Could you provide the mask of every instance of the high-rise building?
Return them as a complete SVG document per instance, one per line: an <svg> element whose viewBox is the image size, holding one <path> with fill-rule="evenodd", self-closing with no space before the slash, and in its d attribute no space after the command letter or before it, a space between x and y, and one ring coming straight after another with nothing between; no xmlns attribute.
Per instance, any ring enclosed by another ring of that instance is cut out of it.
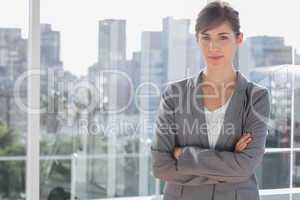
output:
<svg viewBox="0 0 300 200"><path fill-rule="evenodd" d="M123 65L126 59L126 21L124 20L106 19L107 20L103 20L99 21L98 44L98 62L102 67L107 68L117 68L121 65Z"/></svg>
<svg viewBox="0 0 300 200"><path fill-rule="evenodd" d="M162 40L163 37L161 32L142 32L141 53L141 82L139 90L137 91L141 98L139 98L139 108L142 119L146 119L147 123L153 124L155 119L156 112L158 109L160 97L160 94L164 87L166 82L166 73L164 63ZM147 136L151 136L154 130L148 130L150 131Z"/></svg>
<svg viewBox="0 0 300 200"><path fill-rule="evenodd" d="M60 32L52 30L51 24L41 24L41 67L50 68L62 68L62 63L60 59Z"/></svg>
<svg viewBox="0 0 300 200"><path fill-rule="evenodd" d="M187 57L187 65L188 71L187 75L189 76L193 76L198 73L199 73L200 69L204 68L205 65L204 60L201 53L200 48L197 43L197 39L196 38L193 34L189 34L188 40Z"/></svg>
<svg viewBox="0 0 300 200"><path fill-rule="evenodd" d="M129 80L129 82L124 85L128 87L126 88L125 86L125 92L124 97L128 97L127 98L125 102L129 103L128 107L126 108L124 112L129 115L134 115L138 114L138 107L136 106L136 102L134 98L136 90L137 90L141 82L141 52L133 52L132 59L127 61L126 64L124 71Z"/></svg>
<svg viewBox="0 0 300 200"><path fill-rule="evenodd" d="M165 82L166 72L164 64L163 49L162 44L162 32L143 32L141 40L141 83L138 91L139 97L140 124L142 128L140 131L140 137L141 139L139 145L141 155L139 161L139 195L147 195L148 193L150 177L149 161L148 157L150 154L146 141L153 136L154 132L154 127L156 116L156 112L158 109L160 98L160 93L163 88Z"/></svg>
<svg viewBox="0 0 300 200"><path fill-rule="evenodd" d="M126 20L107 19L99 21L98 50L98 61L96 65L95 64L97 73L92 76L98 76L92 79L102 79L105 81L103 95L108 99L107 104L107 110L117 110L122 107L127 103L125 98L119 98L124 96L124 91L126 94L125 86L124 82L126 78L124 73L126 66Z"/></svg>
<svg viewBox="0 0 300 200"><path fill-rule="evenodd" d="M26 39L22 38L21 29L13 28L0 28L0 102L0 121L7 125L9 128L18 133L22 136L25 136L27 128L27 115L26 110L23 110L17 105L15 100L16 96L14 93L15 82L20 75L26 70L27 56L27 43ZM21 84L21 89L19 87L18 100L25 104L27 103L27 89L26 84Z"/></svg>
<svg viewBox="0 0 300 200"><path fill-rule="evenodd" d="M128 76L126 67L129 66L128 61L126 61L126 21L117 19L107 19L99 21L98 30L98 62L89 68L89 81L92 81L96 86L99 91L99 99L101 113L93 117L101 119L101 123L105 126L112 128L106 131L107 137L107 159L105 163L107 170L107 178L104 182L107 187L103 189L106 197L113 197L123 193L126 190L119 190L118 186L119 182L116 181L118 176L119 180L123 180L126 173L122 170L117 170L117 163L122 165L126 163L125 158L116 158L117 153L122 150L122 145L119 141L119 135L123 133L119 130L116 130L116 124L122 124L126 119L130 119L126 115L124 108L127 106L128 95L128 82L127 80ZM100 175L95 170L100 171L91 166L91 173L95 175ZM98 149L93 149L89 152L96 152ZM97 142L92 141L90 145L94 145Z"/></svg>
<svg viewBox="0 0 300 200"><path fill-rule="evenodd" d="M181 79L187 77L188 70L187 66L188 62L187 62L189 31L190 20L186 19L175 19L172 17L167 17L163 19L163 37L162 41L163 45L164 67L166 71L166 81L173 81Z"/></svg>
<svg viewBox="0 0 300 200"><path fill-rule="evenodd" d="M284 42L284 37L262 36L255 36L247 38L241 46L238 53L239 55L239 69L248 77L250 77L250 73L253 68L259 67L279 65L286 64L292 64L292 46L287 46Z"/></svg>
<svg viewBox="0 0 300 200"><path fill-rule="evenodd" d="M22 38L21 29L13 28L0 28L0 78L2 79L15 80L18 76L24 72L26 68L27 56L27 40Z"/></svg>
<svg viewBox="0 0 300 200"><path fill-rule="evenodd" d="M57 85L59 77L63 77L63 64L60 58L60 32L52 30L52 28L51 24L41 24L41 40L40 47L41 53L40 55L41 57L40 61L42 73L40 87L41 85L41 94L44 95L51 95L53 89L54 90L58 90L58 85Z"/></svg>

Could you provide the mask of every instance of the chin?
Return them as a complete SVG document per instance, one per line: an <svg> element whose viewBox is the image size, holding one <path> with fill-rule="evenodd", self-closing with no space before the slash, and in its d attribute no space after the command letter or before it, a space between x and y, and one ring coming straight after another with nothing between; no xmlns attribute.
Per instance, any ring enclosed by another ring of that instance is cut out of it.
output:
<svg viewBox="0 0 300 200"><path fill-rule="evenodd" d="M224 67L224 63L208 63L208 67L209 66L216 68L219 68Z"/></svg>

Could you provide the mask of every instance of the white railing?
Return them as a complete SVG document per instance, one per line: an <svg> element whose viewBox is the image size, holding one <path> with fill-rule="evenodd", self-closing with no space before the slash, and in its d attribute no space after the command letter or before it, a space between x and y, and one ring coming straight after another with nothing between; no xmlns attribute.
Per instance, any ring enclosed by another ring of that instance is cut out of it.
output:
<svg viewBox="0 0 300 200"><path fill-rule="evenodd" d="M86 159L104 159L110 157L106 154L92 155L83 155L73 154L71 155L62 155L44 156L40 156L40 160L69 160L71 163L71 195L75 200L76 192L76 163L80 163L79 160ZM159 188L160 182L157 178L156 180L154 196L143 196L111 198L104 198L107 200L144 200L142 199L149 200L161 200L160 187ZM279 195L290 194L300 194L300 188L284 188L280 189L264 189L259 191L260 196ZM0 162L7 161L26 161L26 156L0 156ZM290 148L279 149L273 148L266 149L266 154L272 153L285 152L291 151ZM142 155L135 153L137 154L119 154L113 157L120 158L129 157L134 158L134 157L138 158ZM295 175L299 174L300 168L296 167L294 171ZM296 151L300 150L298 147ZM95 200L101 200L99 199L92 199ZM148 154L144 156L149 156Z"/></svg>
<svg viewBox="0 0 300 200"><path fill-rule="evenodd" d="M133 197L118 198L98 199L92 199L95 200L162 200L162 196L161 195L159 196L149 196Z"/></svg>

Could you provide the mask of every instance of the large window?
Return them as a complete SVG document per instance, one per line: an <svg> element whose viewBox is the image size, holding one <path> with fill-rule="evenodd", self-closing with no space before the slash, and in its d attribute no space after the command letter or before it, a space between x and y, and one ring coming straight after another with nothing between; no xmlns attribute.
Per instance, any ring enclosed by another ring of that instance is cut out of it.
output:
<svg viewBox="0 0 300 200"><path fill-rule="evenodd" d="M35 0L27 1L5 0L0 3L1 18L0 23L0 199L20 199L25 197L26 136L28 132L28 123L39 123L40 145L40 163L39 172L40 199L58 199L62 197L73 199L98 199L160 195L165 184L152 176L150 150L161 92L168 82L193 76L205 65L194 36L195 21L199 10L208 2L195 0L176 2L170 0L160 1L97 1ZM300 64L300 41L294 24L290 20L299 18L297 2L292 0L282 1L248 1L228 0L240 11L241 29L244 34L244 42L239 49L234 61L235 67L251 80L268 88L271 95L271 119L264 160L256 171L262 199L266 200L285 199L297 199L300 193L300 147L299 140L300 118L299 114L300 104L300 74L298 69ZM25 78L16 92L15 85L28 68L28 41L36 38L28 38L28 23L40 29L40 55L31 55L39 58L41 70L39 84L39 102L42 109L38 118L32 117L20 106L20 102L27 106L29 90ZM39 2L40 24L31 23L36 19L27 17L34 10L26 11L31 2Z"/></svg>
<svg viewBox="0 0 300 200"><path fill-rule="evenodd" d="M0 199L22 199L25 195L25 169L26 157L25 148L27 128L26 125L27 115L26 110L21 109L16 103L15 100L14 89L16 81L26 70L27 56L26 50L27 46L28 28L26 18L28 1L3 0L1 3L0 10L1 14L0 25ZM21 102L26 103L26 87L21 87L18 98ZM17 15L13 13L19 13Z"/></svg>
<svg viewBox="0 0 300 200"><path fill-rule="evenodd" d="M275 2L261 1L247 1L243 3L233 0L232 2L240 11L240 15L242 22L242 28L245 33L245 39L244 43L241 47L238 56L240 69L248 75L249 79L268 88L271 95L271 121L269 125L269 132L266 144L266 153L263 161L261 165L257 170L257 175L263 199L297 199L295 194L290 193L299 193L298 187L297 162L297 125L299 108L297 101L299 95L297 91L299 87L297 83L299 78L297 66L294 65L300 64L299 56L300 42L296 35L292 23L286 23L295 13L296 6L295 2L289 1L285 2L279 1ZM283 16L277 14L280 12L286 14ZM272 9L265 10L267 7L271 7ZM283 194L289 194L284 198ZM255 9L255 15L252 14Z"/></svg>

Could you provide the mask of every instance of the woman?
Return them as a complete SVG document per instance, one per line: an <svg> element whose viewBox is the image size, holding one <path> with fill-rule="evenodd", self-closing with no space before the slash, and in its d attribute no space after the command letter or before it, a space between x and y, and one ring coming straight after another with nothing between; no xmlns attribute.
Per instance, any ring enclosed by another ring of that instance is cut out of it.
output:
<svg viewBox="0 0 300 200"><path fill-rule="evenodd" d="M205 200L255 200L259 199L258 187L255 172L256 167L261 163L264 154L267 131L267 122L269 118L270 106L268 89L250 81L239 71L233 65L233 60L237 49L243 40L243 35L240 31L239 17L238 12L225 2L217 1L209 4L199 12L195 29L197 42L206 62L206 67L193 77L170 83L163 92L156 124L155 139L151 145L153 175L166 182L164 190L164 199Z"/></svg>

